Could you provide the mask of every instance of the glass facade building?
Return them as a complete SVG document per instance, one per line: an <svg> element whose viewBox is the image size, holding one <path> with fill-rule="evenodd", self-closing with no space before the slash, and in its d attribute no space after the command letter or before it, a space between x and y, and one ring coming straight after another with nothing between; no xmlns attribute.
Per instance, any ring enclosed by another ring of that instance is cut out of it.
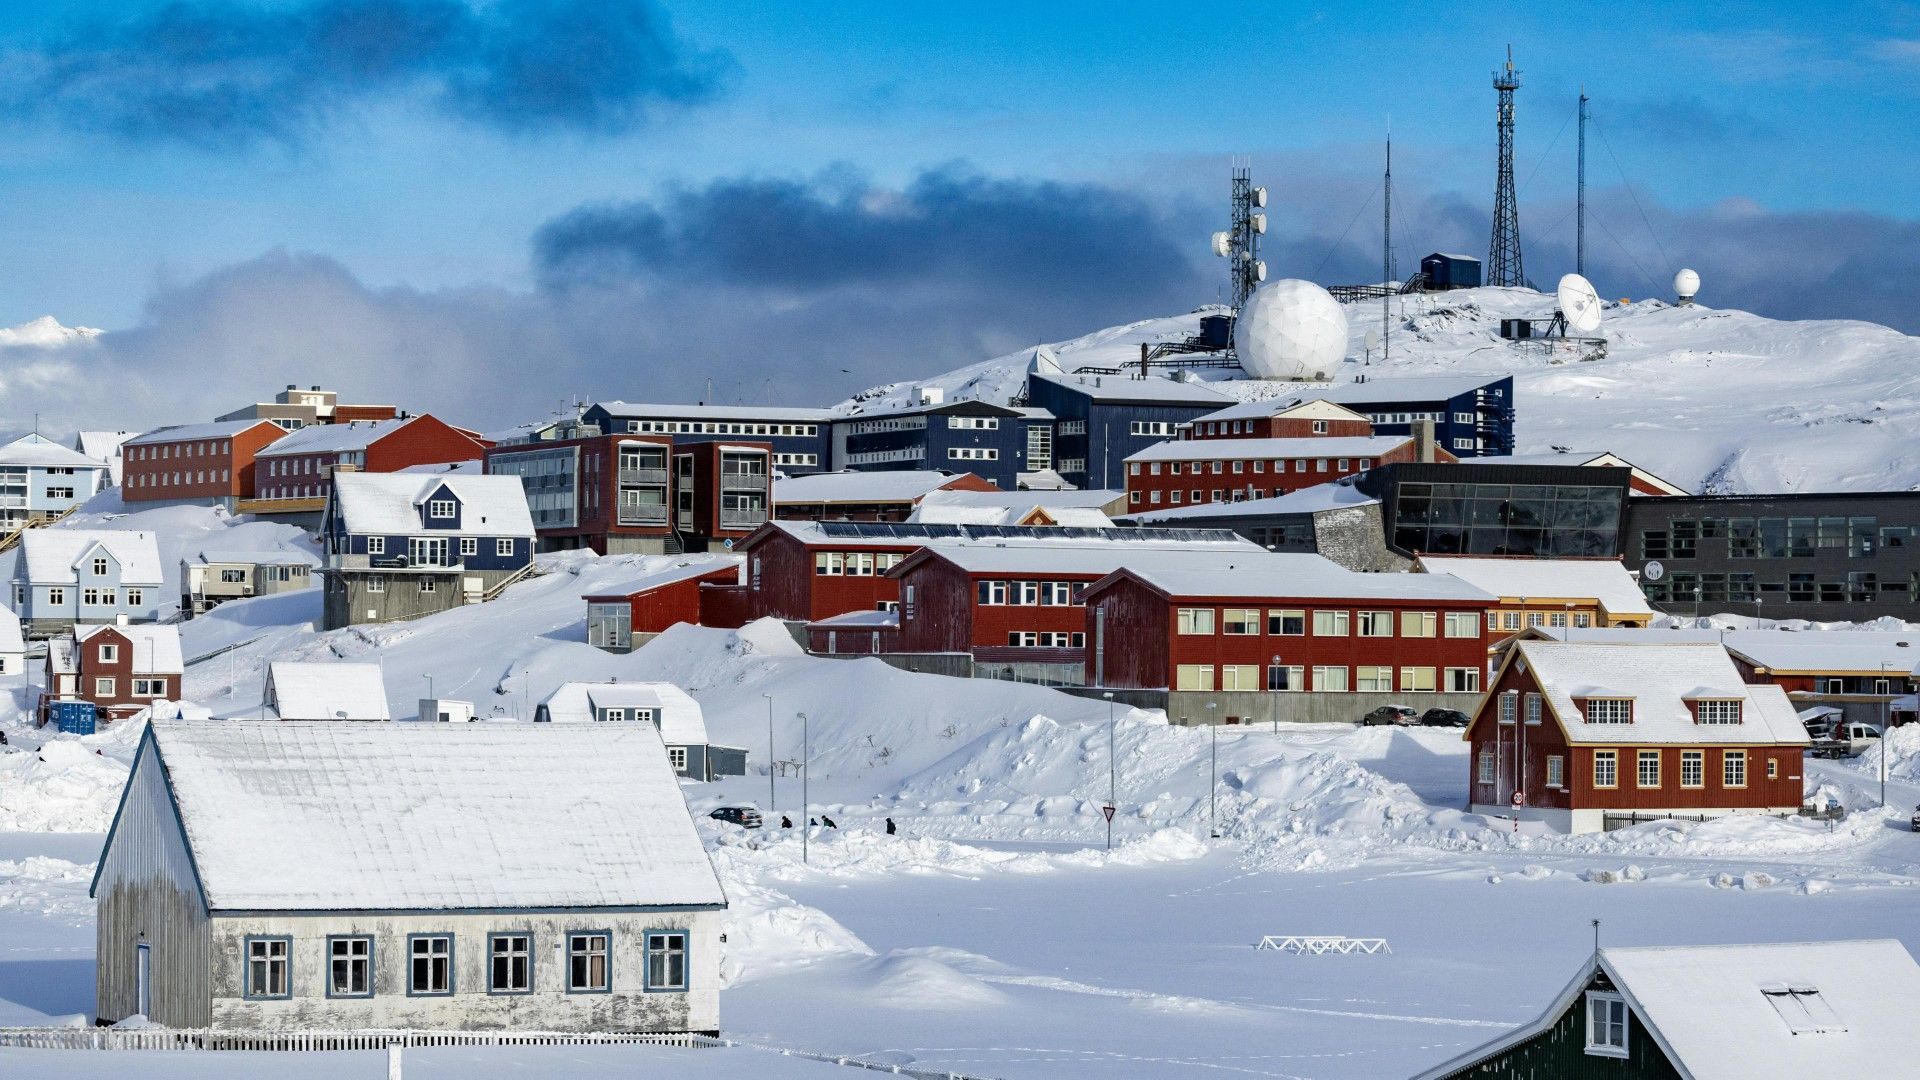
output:
<svg viewBox="0 0 1920 1080"><path fill-rule="evenodd" d="M1359 488L1382 499L1383 523L1389 545L1402 554L1519 556L1548 558L1615 557L1621 553L1622 531L1630 471L1624 468L1563 466L1460 464L1396 464L1373 470L1358 481Z"/></svg>

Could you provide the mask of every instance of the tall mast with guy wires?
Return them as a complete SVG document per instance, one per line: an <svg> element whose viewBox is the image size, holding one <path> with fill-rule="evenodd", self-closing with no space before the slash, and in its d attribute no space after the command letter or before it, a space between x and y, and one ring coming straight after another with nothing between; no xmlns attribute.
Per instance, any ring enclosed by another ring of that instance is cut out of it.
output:
<svg viewBox="0 0 1920 1080"><path fill-rule="evenodd" d="M1521 286L1525 284L1520 241L1513 168L1514 92L1521 84L1521 74L1514 68L1510 45L1505 67L1493 73L1493 84L1498 93L1499 166L1486 284L1497 286Z"/></svg>

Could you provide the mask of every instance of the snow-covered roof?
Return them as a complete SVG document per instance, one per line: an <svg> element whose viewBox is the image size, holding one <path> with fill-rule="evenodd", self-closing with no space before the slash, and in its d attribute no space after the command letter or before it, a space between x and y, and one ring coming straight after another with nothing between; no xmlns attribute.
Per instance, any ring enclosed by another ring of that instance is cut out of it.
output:
<svg viewBox="0 0 1920 1080"><path fill-rule="evenodd" d="M1322 399L1350 406L1399 402L1438 401L1469 393L1509 377L1505 375L1478 375L1383 379L1370 379L1364 383L1352 382L1303 389L1292 396L1296 400Z"/></svg>
<svg viewBox="0 0 1920 1080"><path fill-rule="evenodd" d="M1064 540L1057 542L976 542L929 547L929 555L946 560L970 573L1027 573L1100 577L1122 568L1171 568L1203 564L1226 568L1246 565L1250 559L1268 554L1260 547L1237 537L1229 539L1185 540ZM915 561L910 560L889 573L898 575Z"/></svg>
<svg viewBox="0 0 1920 1080"><path fill-rule="evenodd" d="M968 475L929 470L897 471L846 471L823 473L776 479L772 484L774 504L907 502L918 500Z"/></svg>
<svg viewBox="0 0 1920 1080"><path fill-rule="evenodd" d="M730 570L734 573L736 582L746 557L739 555L716 555L693 555L687 559L584 596L585 600L623 599L631 595L687 580Z"/></svg>
<svg viewBox="0 0 1920 1080"><path fill-rule="evenodd" d="M318 557L303 549L249 549L201 549L188 562L196 565L217 564L256 565L304 565L317 568L321 563Z"/></svg>
<svg viewBox="0 0 1920 1080"><path fill-rule="evenodd" d="M809 628L835 630L842 629L875 630L898 629L900 616L894 611L870 610L856 610L817 620L808 623Z"/></svg>
<svg viewBox="0 0 1920 1080"><path fill-rule="evenodd" d="M1127 462L1292 458L1378 458L1410 442L1408 435L1388 436L1338 436L1289 438L1197 439L1173 440L1153 445L1126 458Z"/></svg>
<svg viewBox="0 0 1920 1080"><path fill-rule="evenodd" d="M1200 503L1127 515L1131 521L1167 524L1207 518L1233 518L1317 513L1329 510L1379 503L1378 498L1361 493L1349 482L1333 482L1296 490L1283 495L1236 502Z"/></svg>
<svg viewBox="0 0 1920 1080"><path fill-rule="evenodd" d="M760 406L658 404L608 401L595 404L611 417L623 419L682 419L788 422L827 422L835 418L831 409Z"/></svg>
<svg viewBox="0 0 1920 1080"><path fill-rule="evenodd" d="M93 470L107 469L106 463L33 433L30 433L0 446L0 465L15 466L83 468Z"/></svg>
<svg viewBox="0 0 1920 1080"><path fill-rule="evenodd" d="M103 632L114 631L130 642L132 671L138 673L180 674L184 667L178 628L172 625L138 624L122 625L91 625L78 628L72 640L77 644L85 644ZM67 639L54 639L64 644Z"/></svg>
<svg viewBox="0 0 1920 1080"><path fill-rule="evenodd" d="M1170 597L1221 597L1254 600L1324 598L1393 600L1489 602L1495 597L1469 583L1443 574L1365 573L1351 571L1318 554L1261 552L1249 558L1235 559L1232 568L1167 562L1125 563L1125 572Z"/></svg>
<svg viewBox="0 0 1920 1080"><path fill-rule="evenodd" d="M1634 644L1582 644L1524 638L1515 642L1508 664L1517 656L1526 663L1572 744L1632 745L1724 743L1729 744L1806 744L1808 736L1785 692L1779 686L1745 684L1727 651L1713 643ZM1575 706L1574 698L1633 697L1632 723L1591 725ZM1702 697L1739 699L1743 704L1740 724L1697 724L1687 702Z"/></svg>
<svg viewBox="0 0 1920 1080"><path fill-rule="evenodd" d="M263 419L242 420L171 426L155 429L127 439L123 445L142 445L168 443L193 440L226 439L264 424L272 427L271 422Z"/></svg>
<svg viewBox="0 0 1920 1080"><path fill-rule="evenodd" d="M347 910L362 911L724 905L724 894L702 848L657 732L648 724L587 729L525 724L409 724L271 723L233 721L153 723L148 732L167 773L206 903L217 910Z"/></svg>
<svg viewBox="0 0 1920 1080"><path fill-rule="evenodd" d="M461 503L459 528L449 533L492 536L531 536L535 531L520 476L507 474L485 475L341 472L334 475L331 495L335 510L350 534L391 535L419 532L422 527L423 504L443 486Z"/></svg>
<svg viewBox="0 0 1920 1080"><path fill-rule="evenodd" d="M1430 572L1452 574L1498 596L1524 598L1529 602L1594 599L1611 615L1655 615L1634 578L1619 561L1607 559L1550 559L1422 556L1417 563Z"/></svg>
<svg viewBox="0 0 1920 1080"><path fill-rule="evenodd" d="M117 454L121 446L140 433L129 431L83 430L76 434L74 449L87 456L102 461L107 460Z"/></svg>
<svg viewBox="0 0 1920 1080"><path fill-rule="evenodd" d="M1202 385L1173 379L1154 377L1139 379L1124 375L1084 374L1059 374L1036 369L1030 372L1030 376L1068 389L1097 401L1161 402L1174 404L1226 406L1235 399Z"/></svg>
<svg viewBox="0 0 1920 1080"><path fill-rule="evenodd" d="M906 520L911 523L934 523L988 525L1017 525L1033 523L1086 528L1106 528L1114 526L1112 521L1101 508L1090 506L1052 506L1041 503L1025 506L1003 506L932 503L923 501ZM1037 521L1043 515L1046 521Z"/></svg>
<svg viewBox="0 0 1920 1080"><path fill-rule="evenodd" d="M663 682L570 682L561 685L541 704L548 722L565 723L593 722L604 709L652 709L662 741L668 745L705 745L708 741L703 712L697 701L677 686Z"/></svg>
<svg viewBox="0 0 1920 1080"><path fill-rule="evenodd" d="M1886 676L1904 676L1920 663L1920 631L1740 629L1722 630L1707 628L1596 628L1586 629L1538 627L1530 635L1580 643L1660 643L1687 642L1723 644L1727 650L1772 673L1872 674Z"/></svg>
<svg viewBox="0 0 1920 1080"><path fill-rule="evenodd" d="M16 580L24 573L26 581L36 584L71 584L77 582L76 567L98 546L120 565L120 580L123 585L159 587L163 579L154 533L143 531L85 530L57 528L31 529L22 534L21 545L23 554L16 568Z"/></svg>
<svg viewBox="0 0 1920 1080"><path fill-rule="evenodd" d="M1415 1080L1437 1080L1466 1074L1472 1068L1541 1035L1574 1008L1584 1009L1583 996L1598 966L1619 991L1663 1056L1689 1080L1749 1080L1756 1077L1888 1076L1891 1068L1920 1059L1920 1033L1911 1020L1920 1003L1920 968L1899 941L1885 939L1678 947L1604 948L1584 965L1537 1019L1421 1074Z"/></svg>
<svg viewBox="0 0 1920 1080"><path fill-rule="evenodd" d="M1691 494L1687 490L1645 470L1610 451L1583 451L1570 450L1561 452L1482 456L1469 459L1475 465L1515 465L1561 467L1616 467L1629 469L1634 477L1669 494L1680 495Z"/></svg>
<svg viewBox="0 0 1920 1080"><path fill-rule="evenodd" d="M1040 506L1051 508L1076 507L1102 508L1125 499L1125 490L1084 489L1062 491L993 491L942 490L930 493L923 501L923 505L936 504L946 505L1002 507L1024 509Z"/></svg>
<svg viewBox="0 0 1920 1080"><path fill-rule="evenodd" d="M267 681L268 703L282 720L391 720L381 666L375 663L270 661Z"/></svg>
<svg viewBox="0 0 1920 1080"><path fill-rule="evenodd" d="M1189 424L1194 425L1212 422L1272 418L1296 412L1300 413L1303 418L1366 421L1370 418L1330 399L1317 399L1302 400L1285 396L1244 402L1196 418Z"/></svg>
<svg viewBox="0 0 1920 1080"><path fill-rule="evenodd" d="M355 422L309 425L293 431L258 452L256 458L323 453L362 451L374 442L415 421L418 417Z"/></svg>
<svg viewBox="0 0 1920 1080"><path fill-rule="evenodd" d="M0 603L0 654L18 654L24 651L24 639L17 614L9 607Z"/></svg>

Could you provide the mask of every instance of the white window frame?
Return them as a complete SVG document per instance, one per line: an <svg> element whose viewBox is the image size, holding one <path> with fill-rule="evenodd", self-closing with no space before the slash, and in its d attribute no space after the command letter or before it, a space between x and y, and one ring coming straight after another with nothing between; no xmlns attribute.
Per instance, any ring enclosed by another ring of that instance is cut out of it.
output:
<svg viewBox="0 0 1920 1080"><path fill-rule="evenodd" d="M1629 1057L1629 1014L1624 997L1620 994L1602 991L1589 991L1586 996L1585 1052L1589 1055L1623 1059ZM1612 1041L1617 1029L1618 1041ZM1600 1030L1600 1037L1596 1039L1596 1029Z"/></svg>
<svg viewBox="0 0 1920 1080"><path fill-rule="evenodd" d="M437 499L428 501L428 518L435 520L450 520L456 517L456 501Z"/></svg>
<svg viewBox="0 0 1920 1080"><path fill-rule="evenodd" d="M501 538L496 540L496 557L510 557L514 555L515 541L510 538ZM756 555L756 567L758 562Z"/></svg>

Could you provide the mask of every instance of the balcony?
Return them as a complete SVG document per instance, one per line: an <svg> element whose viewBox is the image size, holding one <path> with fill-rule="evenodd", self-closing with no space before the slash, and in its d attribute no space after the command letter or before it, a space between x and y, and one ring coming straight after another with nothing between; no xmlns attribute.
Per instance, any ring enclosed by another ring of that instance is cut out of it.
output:
<svg viewBox="0 0 1920 1080"><path fill-rule="evenodd" d="M723 490L765 490L768 484L768 474L760 471L748 472L726 471L722 473L721 483Z"/></svg>
<svg viewBox="0 0 1920 1080"><path fill-rule="evenodd" d="M655 468L645 467L630 468L623 465L618 471L618 481L620 485L651 486L664 486L667 482L668 474L664 467Z"/></svg>
<svg viewBox="0 0 1920 1080"><path fill-rule="evenodd" d="M765 523L767 519L765 510L748 510L742 511L722 510L720 514L720 525L722 529L754 529Z"/></svg>
<svg viewBox="0 0 1920 1080"><path fill-rule="evenodd" d="M621 525L652 526L664 526L668 520L667 508L662 504L652 506L622 506L618 508L617 523Z"/></svg>

